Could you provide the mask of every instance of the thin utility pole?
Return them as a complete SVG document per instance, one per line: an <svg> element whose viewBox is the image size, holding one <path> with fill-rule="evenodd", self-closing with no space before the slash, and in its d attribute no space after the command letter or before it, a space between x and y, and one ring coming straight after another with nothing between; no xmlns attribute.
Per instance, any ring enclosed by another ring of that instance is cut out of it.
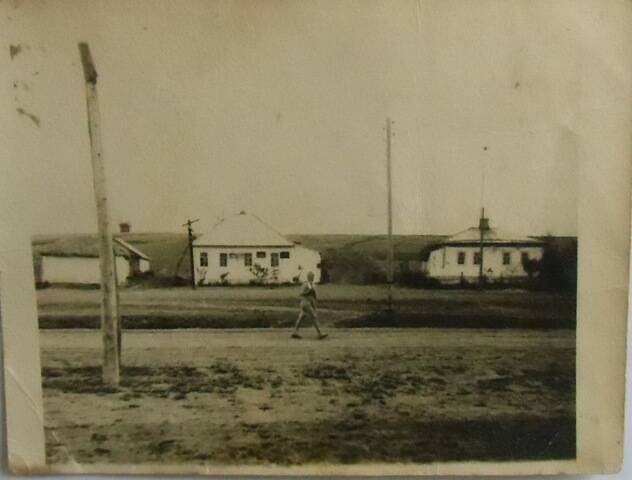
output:
<svg viewBox="0 0 632 480"><path fill-rule="evenodd" d="M189 256L191 273L190 282L191 287L194 291L196 289L195 274L194 268L195 268L193 248L193 239L194 241L193 233L192 224L198 222L199 219L192 220L188 219L186 223L181 226L187 226L188 236Z"/></svg>
<svg viewBox="0 0 632 480"><path fill-rule="evenodd" d="M387 142L386 151L387 173L387 195L388 235L387 258L387 272L388 294L388 307L391 311L393 307L393 294L392 290L393 284L393 266L394 254L392 232L392 184L391 161L392 122L390 118L386 118L386 138Z"/></svg>
<svg viewBox="0 0 632 480"><path fill-rule="evenodd" d="M88 126L91 150L91 156L93 175L94 192L97 210L102 302L101 315L101 327L103 336L104 356L102 371L103 381L107 386L118 387L120 380L120 363L118 343L118 326L119 320L117 300L117 286L114 268L114 255L113 244L108 215L107 196L100 127L100 118L97 91L97 72L90 53L89 46L85 43L78 44L85 79L87 102Z"/></svg>
<svg viewBox="0 0 632 480"><path fill-rule="evenodd" d="M485 185L486 175L485 160L483 156L482 160L481 171L481 215L479 221L479 232L480 236L479 255L479 272L478 279L479 287L483 288L485 279L484 274L484 239L485 231L489 229L489 222L485 215L485 211L484 207L485 203ZM484 146L482 151L487 152L488 150L488 146Z"/></svg>
<svg viewBox="0 0 632 480"><path fill-rule="evenodd" d="M484 237L485 231L489 229L489 223L487 218L485 218L485 212L483 206L481 209L481 216L479 220L480 246L479 244L479 286L483 287L484 283L484 269L483 265L484 261Z"/></svg>
<svg viewBox="0 0 632 480"><path fill-rule="evenodd" d="M118 286L118 274L116 258L116 252L115 249L113 255L114 259L113 264L113 270L115 281L117 286L116 291L116 309L119 314L117 324L117 346L119 361L119 367L121 367L123 363L122 356L122 319L120 313L120 296Z"/></svg>

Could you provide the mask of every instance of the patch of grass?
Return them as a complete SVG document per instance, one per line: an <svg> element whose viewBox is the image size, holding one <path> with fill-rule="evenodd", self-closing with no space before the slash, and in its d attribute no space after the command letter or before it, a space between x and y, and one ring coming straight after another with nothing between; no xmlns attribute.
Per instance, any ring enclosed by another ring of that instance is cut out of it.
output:
<svg viewBox="0 0 632 480"><path fill-rule="evenodd" d="M513 316L501 313L477 314L451 314L412 312L403 312L399 313L382 311L348 318L335 321L331 326L335 328L440 328L511 329L548 330L576 328L574 318L565 318L540 316L531 318ZM228 329L259 328L291 328L296 320L295 312L266 312L261 311L226 314L187 315L163 313L150 315L126 315L122 317L122 328L128 330L163 329ZM100 329L100 317L96 315L73 315L65 316L43 314L39 315L39 329Z"/></svg>
<svg viewBox="0 0 632 480"><path fill-rule="evenodd" d="M80 393L95 393L99 394L112 393L116 393L118 390L104 384L102 380L101 367L68 367L62 368L44 367L42 370L42 383L44 388L57 389L65 392Z"/></svg>
<svg viewBox="0 0 632 480"><path fill-rule="evenodd" d="M303 370L303 375L307 378L326 380L333 380L350 381L353 374L345 367L337 365L324 363L319 363L317 364L311 364L306 366Z"/></svg>
<svg viewBox="0 0 632 480"><path fill-rule="evenodd" d="M296 422L285 424L264 423L251 426L251 431L257 433L257 439L246 445L241 444L242 454L232 457L235 447L229 443L216 450L209 460L230 463L252 459L281 464L299 464L313 462L350 463L367 462L416 462L420 463L475 460L484 461L571 459L575 457L575 419L568 416L559 416L545 419L533 416L502 416L463 421L440 419L427 421L405 416L387 419L371 416L363 410L353 410L339 417L324 421ZM367 429L380 435L367 434ZM263 443L260 439L273 439ZM310 439L302 442L296 439Z"/></svg>
<svg viewBox="0 0 632 480"><path fill-rule="evenodd" d="M247 374L234 364L222 361L217 362L206 368L195 368L184 366L143 367L134 366L121 368L120 390L103 385L100 367L47 367L42 370L43 388L59 390L66 393L83 393L108 394L124 391L120 399L125 402L145 395L166 398L171 392L174 400L184 400L189 393L204 393L233 394L240 388L260 390L269 382L264 376ZM278 383L278 378L270 376L270 382ZM128 408L134 408L131 403Z"/></svg>
<svg viewBox="0 0 632 480"><path fill-rule="evenodd" d="M373 401L382 401L395 396L399 393L406 393L411 394L418 393L427 382L422 379L419 375L404 371L391 370L389 371L383 371L372 374L365 374L359 378L350 385L346 387L346 391L356 395L362 399L365 403Z"/></svg>
<svg viewBox="0 0 632 480"><path fill-rule="evenodd" d="M227 314L190 315L164 313L147 315L122 315L122 328L127 330L166 329L206 328L210 329L249 328L288 328L294 325L297 315L293 312L276 312L272 314L261 311L249 311ZM100 329L100 315L71 315L65 316L41 314L39 318L39 329L70 329L74 328L87 329Z"/></svg>
<svg viewBox="0 0 632 480"><path fill-rule="evenodd" d="M148 450L150 454L160 456L165 454L175 446L176 441L172 439L166 439L168 440L163 440L159 442L153 442L148 445Z"/></svg>

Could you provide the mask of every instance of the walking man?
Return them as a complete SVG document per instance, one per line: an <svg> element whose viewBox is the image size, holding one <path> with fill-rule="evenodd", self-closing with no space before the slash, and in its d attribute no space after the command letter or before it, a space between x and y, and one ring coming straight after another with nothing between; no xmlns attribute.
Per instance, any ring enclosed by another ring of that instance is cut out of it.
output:
<svg viewBox="0 0 632 480"><path fill-rule="evenodd" d="M303 284L300 296L300 312L295 325L294 331L291 337L297 339L302 338L299 333L300 324L304 318L311 319L318 335L318 339L325 339L328 335L322 333L320 327L317 316L316 305L316 300L317 296L314 281L314 273L310 271L307 275L307 281Z"/></svg>

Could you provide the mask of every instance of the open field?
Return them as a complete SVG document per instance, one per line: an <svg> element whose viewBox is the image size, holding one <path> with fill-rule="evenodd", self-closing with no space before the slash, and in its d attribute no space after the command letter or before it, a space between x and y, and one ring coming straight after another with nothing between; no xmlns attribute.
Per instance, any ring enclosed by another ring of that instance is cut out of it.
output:
<svg viewBox="0 0 632 480"><path fill-rule="evenodd" d="M483 328L574 328L576 299L574 293L529 292L517 290L479 291L471 290L425 290L399 287L393 288L396 314L386 313L386 286L360 286L327 284L319 287L319 315L324 325L331 327L410 327ZM120 290L121 308L124 328L173 328L196 327L232 328L257 327L289 327L296 318L299 286L284 287L207 287L194 291L184 287L155 289L129 288ZM37 292L41 328L97 328L99 324L100 306L99 290L49 288Z"/></svg>
<svg viewBox="0 0 632 480"><path fill-rule="evenodd" d="M47 455L49 463L150 462L240 463L383 462L573 458L575 453L575 336L573 330L535 331L516 330L402 329L341 329L332 330L330 339L318 342L309 331L303 340L289 340L289 331L277 329L225 330L136 331L124 333L122 385L119 391L107 390L100 382L101 339L97 331L41 331Z"/></svg>

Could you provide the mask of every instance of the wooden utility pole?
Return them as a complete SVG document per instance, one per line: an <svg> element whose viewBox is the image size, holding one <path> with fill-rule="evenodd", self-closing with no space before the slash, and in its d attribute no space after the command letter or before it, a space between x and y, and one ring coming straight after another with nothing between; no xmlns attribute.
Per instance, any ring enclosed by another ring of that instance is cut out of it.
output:
<svg viewBox="0 0 632 480"><path fill-rule="evenodd" d="M394 254L392 232L392 184L391 161L391 156L392 122L390 118L386 118L386 138L387 142L386 147L387 177L387 213L388 219L387 223L388 227L387 264L388 301L388 307L391 311L393 307L393 294L392 290L393 284L393 266Z"/></svg>
<svg viewBox="0 0 632 480"><path fill-rule="evenodd" d="M118 273L116 259L116 251L114 250L113 270L114 274L115 282L117 286L116 289L116 311L118 312L117 331L117 347L119 359L119 367L123 366L122 365L122 319L120 315L120 296L118 288Z"/></svg>
<svg viewBox="0 0 632 480"><path fill-rule="evenodd" d="M85 43L78 44L85 79L87 102L88 126L91 150L91 157L93 173L94 192L97 210L102 302L101 315L101 326L103 337L104 354L102 371L103 381L107 386L118 387L120 380L120 363L118 343L119 327L119 322L117 300L117 280L115 276L113 243L110 228L108 214L107 196L100 127L100 118L97 91L97 72L90 53L89 46Z"/></svg>
<svg viewBox="0 0 632 480"><path fill-rule="evenodd" d="M481 216L479 220L480 245L479 248L479 286L483 287L484 283L484 269L483 265L484 261L484 239L485 231L489 229L489 222L485 215L484 207L482 207L481 212Z"/></svg>
<svg viewBox="0 0 632 480"><path fill-rule="evenodd" d="M479 255L479 270L478 279L479 287L483 288L485 282L484 271L484 237L485 233L489 228L489 222L485 215L485 211L484 207L485 203L485 185L486 175L485 160L483 156L482 160L481 171L481 215L479 221L479 232L480 236ZM486 144L483 148L484 153L488 151L488 147Z"/></svg>
<svg viewBox="0 0 632 480"><path fill-rule="evenodd" d="M195 275L195 266L193 248L193 239L194 241L193 233L192 224L198 222L199 219L192 220L188 219L186 223L181 226L187 226L188 236L189 255L191 275L190 280L190 284L193 290L197 289L196 288Z"/></svg>

